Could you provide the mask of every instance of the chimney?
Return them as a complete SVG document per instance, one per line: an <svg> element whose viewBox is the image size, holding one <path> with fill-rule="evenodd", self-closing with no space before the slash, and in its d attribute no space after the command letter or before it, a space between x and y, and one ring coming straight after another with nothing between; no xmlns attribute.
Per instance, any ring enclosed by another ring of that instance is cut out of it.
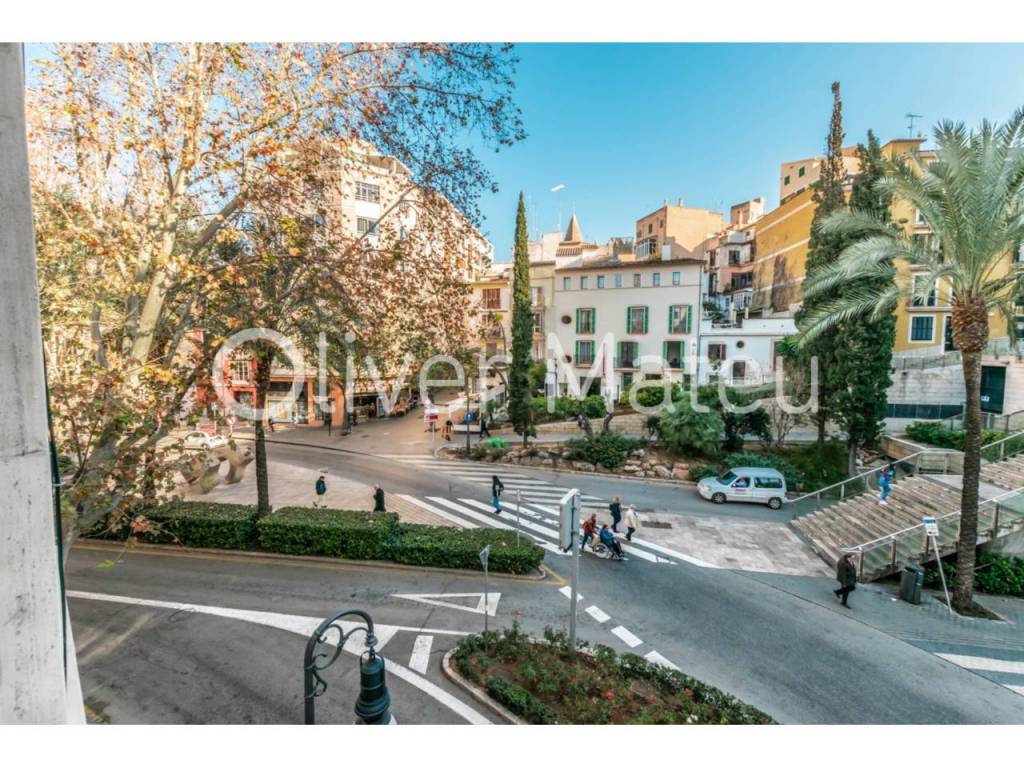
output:
<svg viewBox="0 0 1024 768"><path fill-rule="evenodd" d="M677 202L678 207L683 207L683 198L679 197L681 198L678 198L678 204Z"/></svg>

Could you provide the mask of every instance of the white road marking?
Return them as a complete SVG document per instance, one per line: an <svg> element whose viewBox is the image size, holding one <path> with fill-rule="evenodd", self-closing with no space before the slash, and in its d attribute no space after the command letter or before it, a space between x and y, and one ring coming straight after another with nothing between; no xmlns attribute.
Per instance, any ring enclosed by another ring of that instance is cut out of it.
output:
<svg viewBox="0 0 1024 768"><path fill-rule="evenodd" d="M514 531L515 523L508 524L497 519L492 508L475 501L472 503L490 511L488 516L462 506L450 500L440 497L427 497L432 501L447 506L484 524L491 527ZM547 551L556 556L570 556L570 553L564 552L552 543L541 539L539 535L525 531L524 534L533 540ZM527 528L533 525L526 521L520 521L523 528Z"/></svg>
<svg viewBox="0 0 1024 768"><path fill-rule="evenodd" d="M635 538L632 541L633 544L643 546L652 550L669 556L674 557L696 566L706 568L717 569L721 567L719 566L693 557L660 545L654 544L648 541Z"/></svg>
<svg viewBox="0 0 1024 768"><path fill-rule="evenodd" d="M937 656L965 668L976 670L1007 673L1024 674L1024 661L1013 661L974 656L938 653Z"/></svg>
<svg viewBox="0 0 1024 768"><path fill-rule="evenodd" d="M559 592L569 599L571 600L571 596L572 592L570 586L564 586L558 590ZM577 592L577 600L579 601L583 600L583 596Z"/></svg>
<svg viewBox="0 0 1024 768"><path fill-rule="evenodd" d="M474 528L478 527L473 523L469 522L433 505L428 504L412 496L403 494L398 494L399 497L432 513L450 521L464 528Z"/></svg>
<svg viewBox="0 0 1024 768"><path fill-rule="evenodd" d="M433 641L433 635L418 635L415 640L413 649L409 663L409 668L421 674L426 674Z"/></svg>
<svg viewBox="0 0 1024 768"><path fill-rule="evenodd" d="M642 644L643 641L636 636L623 626L619 625L611 630L612 633L618 637L631 648L634 648Z"/></svg>
<svg viewBox="0 0 1024 768"><path fill-rule="evenodd" d="M472 593L431 593L427 594L395 593L390 596L422 603L450 608L483 615L486 607L486 613L490 616L495 616L501 596L501 592L487 592L486 601L483 593L477 591ZM460 603L454 603L444 598L477 598L475 607Z"/></svg>
<svg viewBox="0 0 1024 768"><path fill-rule="evenodd" d="M652 651L644 656L645 659L654 664L656 664L678 671L679 667L674 664L656 651Z"/></svg>
<svg viewBox="0 0 1024 768"><path fill-rule="evenodd" d="M586 612L599 623L603 623L609 620L610 616L604 612L598 607L595 604L586 609Z"/></svg>
<svg viewBox="0 0 1024 768"><path fill-rule="evenodd" d="M307 637L323 622L321 618L257 611L252 611L167 601L161 601L76 591L67 591L68 597L137 605L210 615L246 621L291 632ZM385 660L388 673L419 689L472 724L492 724L485 716L425 678L391 659L382 656ZM375 624L374 629L377 635L386 625L389 629L422 632L423 628ZM434 634L458 635L462 636L469 633L450 630L428 630ZM344 621L338 623L345 633L362 623ZM350 650L347 643L344 650Z"/></svg>

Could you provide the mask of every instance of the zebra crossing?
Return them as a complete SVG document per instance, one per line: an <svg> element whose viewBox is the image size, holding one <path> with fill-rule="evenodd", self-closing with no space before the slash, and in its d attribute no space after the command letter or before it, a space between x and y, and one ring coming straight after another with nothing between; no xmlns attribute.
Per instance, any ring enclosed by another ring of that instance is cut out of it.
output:
<svg viewBox="0 0 1024 768"><path fill-rule="evenodd" d="M505 489L501 507L508 516L498 516L491 505L480 498L432 496L420 497L408 494L394 494L397 498L464 528L490 527L507 530L517 530L533 539L549 553L556 556L570 556L558 546L559 517L557 503L571 488L532 478L522 473L501 470L500 476ZM381 457L404 462L424 471L438 472L485 487L487 498L495 470L485 466L468 466L427 456L385 455ZM625 556L660 564L675 564L680 560L707 567L711 565L659 545L634 539L631 543L621 542ZM607 502L596 496L581 493L581 504L584 513L608 511Z"/></svg>

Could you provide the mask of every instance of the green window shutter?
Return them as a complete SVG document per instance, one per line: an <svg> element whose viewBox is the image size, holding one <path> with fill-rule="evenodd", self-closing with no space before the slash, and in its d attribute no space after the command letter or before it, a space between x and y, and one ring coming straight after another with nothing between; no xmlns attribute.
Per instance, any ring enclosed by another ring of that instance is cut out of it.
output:
<svg viewBox="0 0 1024 768"><path fill-rule="evenodd" d="M673 326L673 321L674 307L670 305L668 309L668 328L667 332L671 334Z"/></svg>
<svg viewBox="0 0 1024 768"><path fill-rule="evenodd" d="M575 309L576 327L576 332L578 335L581 331L581 313L579 308Z"/></svg>
<svg viewBox="0 0 1024 768"><path fill-rule="evenodd" d="M686 305L686 315L684 329L684 333L689 334L692 332L692 305Z"/></svg>
<svg viewBox="0 0 1024 768"><path fill-rule="evenodd" d="M580 360L580 342L578 339L575 343L575 351L574 362L578 364Z"/></svg>
<svg viewBox="0 0 1024 768"><path fill-rule="evenodd" d="M668 362L668 341L663 341L663 361Z"/></svg>
<svg viewBox="0 0 1024 768"><path fill-rule="evenodd" d="M649 312L647 307L643 308L644 313L643 328L644 328L643 332L646 334L649 329Z"/></svg>
<svg viewBox="0 0 1024 768"><path fill-rule="evenodd" d="M626 311L626 332L631 334L631 309L633 308L627 306Z"/></svg>
<svg viewBox="0 0 1024 768"><path fill-rule="evenodd" d="M591 308L591 326L592 332L596 334L596 308Z"/></svg>

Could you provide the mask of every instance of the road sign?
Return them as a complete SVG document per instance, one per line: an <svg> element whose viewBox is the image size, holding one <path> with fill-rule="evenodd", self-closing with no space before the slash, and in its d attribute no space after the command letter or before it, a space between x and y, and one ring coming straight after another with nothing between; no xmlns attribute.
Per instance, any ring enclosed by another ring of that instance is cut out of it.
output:
<svg viewBox="0 0 1024 768"><path fill-rule="evenodd" d="M490 545L486 545L484 549L480 551L479 556L482 566L486 571L488 564L490 549Z"/></svg>
<svg viewBox="0 0 1024 768"><path fill-rule="evenodd" d="M559 544L561 548L565 549L570 546L575 527L574 512L574 498L578 491L574 489L568 492L558 503L559 509Z"/></svg>
<svg viewBox="0 0 1024 768"><path fill-rule="evenodd" d="M488 630L488 617L490 613L489 609L488 590L488 566L490 550L490 545L487 545L480 551L479 556L484 572L484 630L486 634Z"/></svg>
<svg viewBox="0 0 1024 768"><path fill-rule="evenodd" d="M939 535L938 525L934 517L928 516L923 516L923 522L927 536L933 538L937 538Z"/></svg>
<svg viewBox="0 0 1024 768"><path fill-rule="evenodd" d="M467 411L465 414L465 421L468 423L472 422L473 418L473 414L471 412Z"/></svg>

